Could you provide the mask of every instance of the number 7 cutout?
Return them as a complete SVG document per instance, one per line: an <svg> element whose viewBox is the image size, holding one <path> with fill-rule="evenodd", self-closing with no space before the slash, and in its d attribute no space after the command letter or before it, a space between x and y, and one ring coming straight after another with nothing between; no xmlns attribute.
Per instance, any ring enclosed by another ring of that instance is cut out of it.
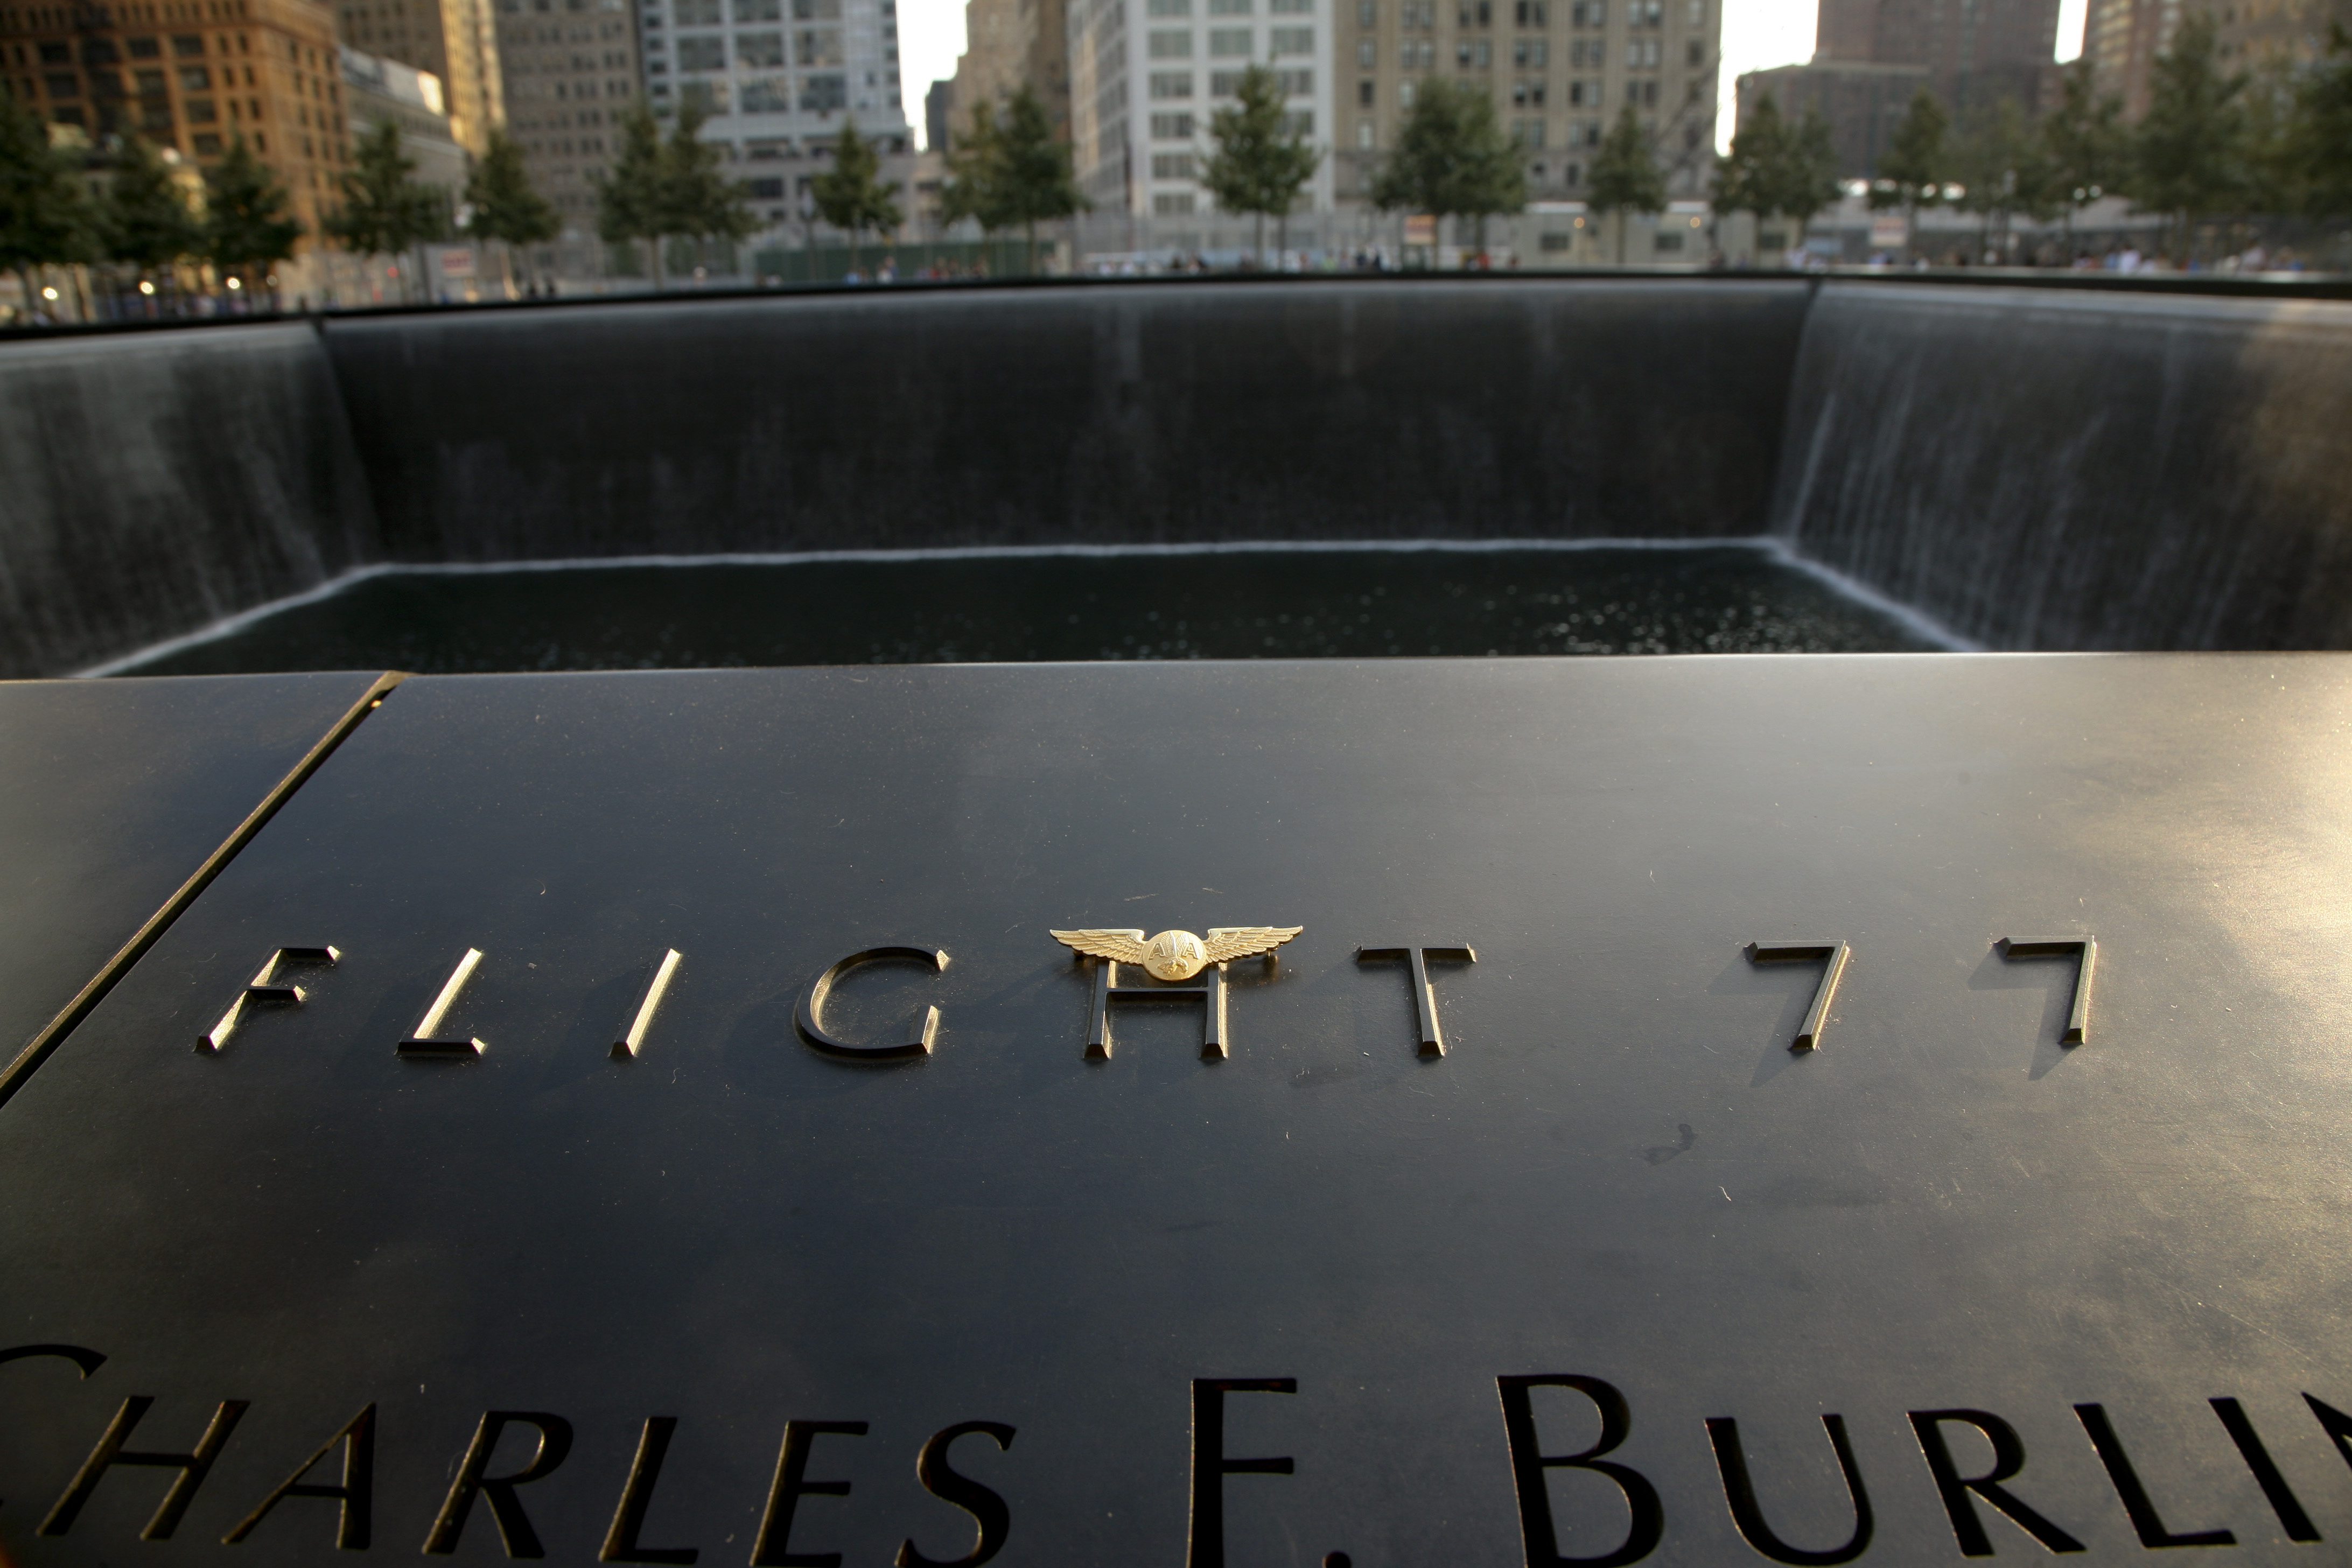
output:
<svg viewBox="0 0 2352 1568"><path fill-rule="evenodd" d="M2013 960L2080 955L2068 1020L2060 1040L2063 1045L2086 1044L2097 946L2093 935L2042 938L2001 938L1994 943L2005 960Z"/></svg>
<svg viewBox="0 0 2352 1568"><path fill-rule="evenodd" d="M1815 1050L1851 952L1850 944L1843 940L1822 941L1748 943L1747 950L1750 963L1822 963L1823 972L1811 1005L1790 1048L1792 1052Z"/></svg>

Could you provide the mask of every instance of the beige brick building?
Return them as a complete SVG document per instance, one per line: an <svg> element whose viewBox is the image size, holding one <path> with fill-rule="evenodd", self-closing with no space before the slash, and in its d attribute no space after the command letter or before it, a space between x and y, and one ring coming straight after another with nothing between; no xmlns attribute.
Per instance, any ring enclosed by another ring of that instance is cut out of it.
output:
<svg viewBox="0 0 2352 1568"><path fill-rule="evenodd" d="M1680 199L1704 194L1713 159L1723 0L1335 0L1331 74L1336 99L1331 135L1339 203L1360 205L1382 153L1389 149L1421 83L1441 76L1475 84L1492 94L1498 118L1527 147L1530 200L1577 199L1584 194L1591 155L1623 106L1633 107L1668 174L1670 195Z"/></svg>

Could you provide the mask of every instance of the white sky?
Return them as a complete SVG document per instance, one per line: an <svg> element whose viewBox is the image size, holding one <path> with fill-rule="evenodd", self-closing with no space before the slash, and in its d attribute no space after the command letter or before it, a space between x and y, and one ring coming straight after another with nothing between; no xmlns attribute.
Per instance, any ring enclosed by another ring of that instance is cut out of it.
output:
<svg viewBox="0 0 2352 1568"><path fill-rule="evenodd" d="M1811 55L1818 0L1726 0L1718 142L1727 152L1733 126L1736 79L1743 72L1804 60ZM919 139L923 135L923 97L932 80L950 77L964 46L963 0L898 0L904 105ZM2061 0L2057 56L2062 61L2074 58L2080 51L2087 0Z"/></svg>

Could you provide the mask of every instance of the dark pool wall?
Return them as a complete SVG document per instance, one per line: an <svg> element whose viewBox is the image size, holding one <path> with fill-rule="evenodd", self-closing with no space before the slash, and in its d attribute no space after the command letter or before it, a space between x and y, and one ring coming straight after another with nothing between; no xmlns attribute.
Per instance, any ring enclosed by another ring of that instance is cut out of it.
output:
<svg viewBox="0 0 2352 1568"><path fill-rule="evenodd" d="M318 583L355 563L967 544L1254 540L1779 536L1991 647L2352 647L2352 306L1801 279L1359 280L841 294L441 313L0 344L0 676L84 668Z"/></svg>
<svg viewBox="0 0 2352 1568"><path fill-rule="evenodd" d="M23 342L0 348L0 676L69 672L268 600L306 590L378 553L371 500L333 376L313 331L301 325L264 325L234 330Z"/></svg>
<svg viewBox="0 0 2352 1568"><path fill-rule="evenodd" d="M2296 648L2352 647L2352 305L2015 289L1830 283L1813 302L1795 370L1791 413L1780 467L1774 526L1801 553L1867 583L1967 637L1996 648Z"/></svg>
<svg viewBox="0 0 2352 1568"><path fill-rule="evenodd" d="M1195 285L757 300L332 322L326 337L371 478L389 556L412 561L1009 543L1740 534L1762 530L1806 291L1800 281L1714 288L1538 282L1506 289L1455 282L1398 288Z"/></svg>

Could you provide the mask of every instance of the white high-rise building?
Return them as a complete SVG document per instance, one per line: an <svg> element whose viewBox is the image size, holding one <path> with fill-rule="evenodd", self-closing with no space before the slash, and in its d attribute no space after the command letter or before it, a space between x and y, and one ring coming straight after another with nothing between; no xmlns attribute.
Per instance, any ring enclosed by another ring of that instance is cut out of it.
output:
<svg viewBox="0 0 2352 1568"><path fill-rule="evenodd" d="M1333 114L1328 48L1333 0L1069 0L1067 25L1073 153L1077 181L1099 215L1121 213L1166 218L1210 212L1214 205L1197 176L1211 144L1210 116L1233 101L1234 81L1252 62L1270 65L1280 76L1293 125L1313 144L1328 147ZM1333 208L1333 174L1328 156L1302 194L1301 209L1325 214Z"/></svg>
<svg viewBox="0 0 2352 1568"><path fill-rule="evenodd" d="M646 91L657 113L669 117L689 93L701 98L710 114L702 138L729 147L733 174L750 184L755 211L772 226L795 220L803 214L800 199L847 116L864 136L882 139L886 153L906 154L912 143L901 103L896 0L637 0Z"/></svg>

